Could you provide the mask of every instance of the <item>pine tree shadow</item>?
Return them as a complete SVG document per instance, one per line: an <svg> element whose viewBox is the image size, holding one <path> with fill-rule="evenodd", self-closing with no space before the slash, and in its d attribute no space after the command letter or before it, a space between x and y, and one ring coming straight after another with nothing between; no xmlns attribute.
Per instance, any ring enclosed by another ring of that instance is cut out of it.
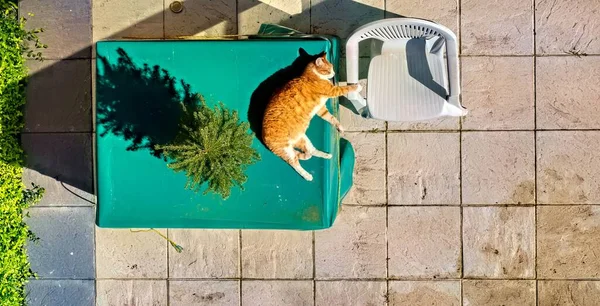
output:
<svg viewBox="0 0 600 306"><path fill-rule="evenodd" d="M264 146L262 135L262 122L267 104L275 92L289 81L300 76L308 64L312 61L316 59L317 55L309 55L304 49L300 48L298 57L288 66L279 70L259 84L251 96L247 116L251 129Z"/></svg>
<svg viewBox="0 0 600 306"><path fill-rule="evenodd" d="M153 156L160 158L162 153L154 147L157 145L164 145L172 141L178 133L180 121L183 114L182 103L186 106L195 106L199 104L199 96L191 91L191 86L182 80L178 81L181 89L177 88L178 82L168 71L156 65L151 67L147 64L138 67L132 59L122 48L117 49L119 55L116 64L111 64L105 56L98 55L99 61L97 80L97 124L101 126L100 136L104 137L110 133L131 142L127 148L128 152L143 149L149 150Z"/></svg>

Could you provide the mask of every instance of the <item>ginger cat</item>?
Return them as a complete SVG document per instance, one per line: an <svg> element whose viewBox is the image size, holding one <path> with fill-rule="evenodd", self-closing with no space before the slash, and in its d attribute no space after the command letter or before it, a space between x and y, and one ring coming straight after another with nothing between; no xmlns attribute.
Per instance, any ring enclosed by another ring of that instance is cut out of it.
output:
<svg viewBox="0 0 600 306"><path fill-rule="evenodd" d="M312 181L313 176L300 166L299 160L307 160L313 156L330 159L331 154L317 150L306 136L306 132L314 115L318 115L333 126L341 133L343 129L339 122L327 109L326 103L329 98L333 98L348 94L350 92L362 90L360 85L342 86L334 86L330 80L334 75L333 65L327 61L325 51L313 57L301 75L286 84L275 92L267 105L263 121L263 128L262 132L264 144L275 154L292 166L306 181ZM301 54L306 52L300 48Z"/></svg>

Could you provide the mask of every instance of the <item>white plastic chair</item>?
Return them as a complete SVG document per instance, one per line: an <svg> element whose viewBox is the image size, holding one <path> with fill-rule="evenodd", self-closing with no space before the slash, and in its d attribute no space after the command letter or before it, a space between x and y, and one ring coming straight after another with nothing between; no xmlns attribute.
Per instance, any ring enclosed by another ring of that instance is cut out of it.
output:
<svg viewBox="0 0 600 306"><path fill-rule="evenodd" d="M461 105L459 99L460 87L457 42L455 34L448 28L430 21L410 18L394 18L369 23L356 30L349 38L346 45L347 69L347 82L352 85L359 82L359 42L368 39L376 39L384 42L380 54L371 59L368 74L368 89L366 101L359 93L352 93L347 96L362 117L391 121L415 121L426 120L444 116L464 116L468 111Z"/></svg>

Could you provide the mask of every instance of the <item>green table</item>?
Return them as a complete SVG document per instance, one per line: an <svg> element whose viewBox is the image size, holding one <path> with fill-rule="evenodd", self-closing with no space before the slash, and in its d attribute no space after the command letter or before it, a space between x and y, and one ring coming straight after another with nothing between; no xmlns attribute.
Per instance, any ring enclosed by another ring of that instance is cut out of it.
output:
<svg viewBox="0 0 600 306"><path fill-rule="evenodd" d="M322 37L272 39L260 38L247 40L109 41L97 43L96 106L96 164L98 205L97 223L100 227L123 228L232 228L313 230L330 227L337 216L342 198L350 188L354 163L354 154L350 145L320 118L315 118L307 132L316 147L332 153L335 157L331 160L315 158L301 163L315 177L312 182L305 181L288 165L270 152L256 138L253 145L260 153L262 160L248 168L245 190L235 189L226 201L213 194L205 195L184 189L186 178L184 173L176 173L169 169L165 160L154 155L148 144L164 142L172 137L181 100L186 90L202 94L209 104L221 101L229 108L238 111L242 120L247 121L248 110L252 111L259 86L272 75L294 62L301 47L311 54L328 51L329 60L338 67L338 40ZM330 100L328 105L334 114L338 112L338 100Z"/></svg>

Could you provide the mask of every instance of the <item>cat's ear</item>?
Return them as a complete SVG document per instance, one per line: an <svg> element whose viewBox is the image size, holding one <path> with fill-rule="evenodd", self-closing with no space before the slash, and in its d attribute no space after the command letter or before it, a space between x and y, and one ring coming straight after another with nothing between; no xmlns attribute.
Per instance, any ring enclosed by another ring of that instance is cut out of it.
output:
<svg viewBox="0 0 600 306"><path fill-rule="evenodd" d="M327 53L324 51L320 53L317 55L319 57L326 58Z"/></svg>
<svg viewBox="0 0 600 306"><path fill-rule="evenodd" d="M318 66L319 67L324 65L324 61L323 57L318 57L320 58L317 58L315 62L316 66Z"/></svg>
<svg viewBox="0 0 600 306"><path fill-rule="evenodd" d="M303 57L308 56L310 55L302 48L299 48L299 55Z"/></svg>

